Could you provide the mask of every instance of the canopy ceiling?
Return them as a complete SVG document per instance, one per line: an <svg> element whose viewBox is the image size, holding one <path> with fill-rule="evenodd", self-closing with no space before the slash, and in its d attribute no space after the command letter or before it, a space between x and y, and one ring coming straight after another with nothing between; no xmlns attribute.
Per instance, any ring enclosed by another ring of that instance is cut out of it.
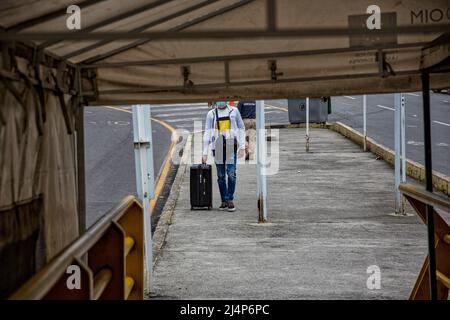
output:
<svg viewBox="0 0 450 320"><path fill-rule="evenodd" d="M450 0L380 0L375 3L381 8L382 30L377 33L366 28L367 9L374 1L323 0L313 1L287 0L174 0L170 1L68 0L38 1L28 0L3 0L0 4L0 25L6 32L17 32L17 40L30 40L30 33L39 33L32 42L52 55L68 61L79 67L84 78L82 92L92 105L215 100L219 99L236 100L246 98L273 98L409 91L421 90L420 73L433 67L447 65L450 53L449 38L445 34L450 32ZM66 7L74 3L81 7L82 40L66 28ZM440 71L431 75L431 87L450 87L450 76ZM392 32L382 33L394 28Z"/></svg>

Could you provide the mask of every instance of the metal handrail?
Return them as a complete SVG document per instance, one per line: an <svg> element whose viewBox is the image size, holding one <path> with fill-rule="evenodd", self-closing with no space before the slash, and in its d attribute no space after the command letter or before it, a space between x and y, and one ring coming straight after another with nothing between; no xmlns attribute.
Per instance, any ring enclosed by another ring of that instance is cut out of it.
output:
<svg viewBox="0 0 450 320"><path fill-rule="evenodd" d="M404 195L418 215L427 226L433 224L434 246L433 248L437 255L429 255L425 260L410 296L410 299L416 300L429 299L440 299L447 300L448 296L448 289L450 289L450 260L448 257L448 247L450 243L450 227L435 209L438 208L444 211L450 212L450 199L439 195L412 184L406 183L401 183L399 189ZM433 296L432 290L430 290L430 277L432 267L430 262L434 262L436 285L436 296ZM430 223L430 213L432 218Z"/></svg>
<svg viewBox="0 0 450 320"><path fill-rule="evenodd" d="M399 187L400 191L404 194L409 195L414 198L426 204L431 205L435 208L439 208L443 210L450 211L450 199L428 191L415 185L408 183L401 183Z"/></svg>
<svg viewBox="0 0 450 320"><path fill-rule="evenodd" d="M449 289L450 289L450 279L441 272L438 269L436 272L437 278L443 285Z"/></svg>
<svg viewBox="0 0 450 320"><path fill-rule="evenodd" d="M110 270L111 266L98 270L95 275L91 269L90 271L89 260L86 264L83 262L89 252L107 233L112 228L119 228L123 234L123 248L110 248L113 250L122 249L124 253L123 261L126 265L128 260L127 256L138 246L140 251L138 255L138 260L141 265L133 268L133 270L138 270L142 269L142 275L137 276L137 280L125 274L123 281L126 288L126 278L132 278L134 283L143 280L143 208L134 196L127 196L116 206L100 219L82 235L65 248L15 292L8 298L14 300L31 300L44 299L47 295L61 280L66 274L67 267L75 263L81 266L89 277L92 285L89 289L89 298L96 299L100 297L110 282L113 274L116 270ZM136 237L129 235L125 227L122 227L120 222L127 214L133 210L139 212L138 230L142 229L142 234ZM126 266L123 266L123 270L127 270ZM141 282L140 287L144 285Z"/></svg>

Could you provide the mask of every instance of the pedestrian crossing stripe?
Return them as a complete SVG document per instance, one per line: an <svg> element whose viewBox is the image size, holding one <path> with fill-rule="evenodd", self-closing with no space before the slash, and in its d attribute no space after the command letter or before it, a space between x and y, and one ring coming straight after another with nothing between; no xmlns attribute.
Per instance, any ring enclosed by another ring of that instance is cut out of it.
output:
<svg viewBox="0 0 450 320"><path fill-rule="evenodd" d="M170 112L174 111L179 112L186 111L190 112L195 110L202 111L206 111L210 110L206 107L200 106L194 106L192 107L182 107L174 108L170 107L153 109L154 108L150 109L155 112Z"/></svg>
<svg viewBox="0 0 450 320"><path fill-rule="evenodd" d="M151 105L151 108L166 108L179 107L189 109L202 107L203 108L208 108L207 104L203 103L198 103L196 104L177 104L159 105Z"/></svg>
<svg viewBox="0 0 450 320"><path fill-rule="evenodd" d="M205 117L207 112L197 111L193 111L191 112L187 112L179 113L181 112L167 113L161 113L159 114L155 112L154 115L158 117L164 118L169 117L176 117L183 116L196 115L200 116ZM171 110L166 110L169 111L173 111Z"/></svg>
<svg viewBox="0 0 450 320"><path fill-rule="evenodd" d="M189 118L173 119L165 119L164 121L172 123L179 122L187 122L192 121L190 122L198 121L202 121L202 123L204 119L199 117L195 117L193 118ZM157 117L157 115L154 116Z"/></svg>

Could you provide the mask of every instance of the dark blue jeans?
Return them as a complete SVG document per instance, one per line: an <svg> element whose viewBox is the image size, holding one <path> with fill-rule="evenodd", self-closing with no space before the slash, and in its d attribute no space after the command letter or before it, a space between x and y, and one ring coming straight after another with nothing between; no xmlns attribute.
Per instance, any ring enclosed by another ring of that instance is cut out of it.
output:
<svg viewBox="0 0 450 320"><path fill-rule="evenodd" d="M230 161L223 162L219 163L216 160L216 164L218 179L218 184L220 192L222 202L232 201L234 199L234 195L236 183L236 160L237 158L235 153ZM225 179L227 175L228 179Z"/></svg>

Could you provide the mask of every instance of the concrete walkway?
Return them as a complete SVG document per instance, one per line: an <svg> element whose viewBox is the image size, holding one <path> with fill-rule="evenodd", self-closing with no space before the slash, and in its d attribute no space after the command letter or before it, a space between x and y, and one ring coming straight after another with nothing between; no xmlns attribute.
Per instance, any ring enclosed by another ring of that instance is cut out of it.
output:
<svg viewBox="0 0 450 320"><path fill-rule="evenodd" d="M382 160L376 160L373 154L363 152L357 145L336 133L326 129L311 129L311 153L305 153L304 129L279 129L280 168L277 174L268 176L268 200L269 224L257 224L255 165L239 165L236 204L238 209L235 213L217 211L191 211L189 203L189 170L182 175L179 193L165 240L155 267L151 298L172 299L407 299L427 253L426 228L415 215L404 218L389 216L394 210L393 193L393 169ZM367 267L377 265L381 272L381 289L372 291L367 288ZM217 187L214 182L214 204L217 209L219 199Z"/></svg>

